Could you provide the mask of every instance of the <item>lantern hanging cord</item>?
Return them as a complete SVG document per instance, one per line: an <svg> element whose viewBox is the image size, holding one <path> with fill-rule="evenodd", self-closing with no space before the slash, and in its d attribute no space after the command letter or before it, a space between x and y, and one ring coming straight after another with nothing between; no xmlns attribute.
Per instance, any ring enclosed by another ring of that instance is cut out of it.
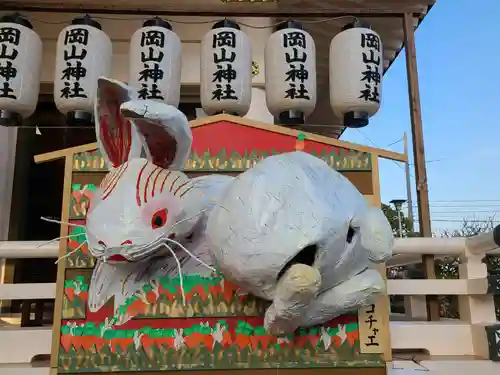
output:
<svg viewBox="0 0 500 375"><path fill-rule="evenodd" d="M317 24L344 19L348 19L356 22L360 20L354 16L346 15L348 16L343 16L313 20L301 20L300 24ZM164 20L173 24L197 25L208 24L213 24L220 21L222 18L200 21L184 21L173 19L164 18ZM22 17L27 19L33 21L45 24L58 25L66 24L67 25L71 24L72 19L57 21L48 21L29 15L21 14ZM146 17L134 17L126 18L103 16L95 15L91 17L96 20L125 21L144 21ZM252 29L273 29L284 22L282 21L267 25L253 25L242 22L236 22L240 25ZM223 19L227 19L227 17L223 17Z"/></svg>
<svg viewBox="0 0 500 375"><path fill-rule="evenodd" d="M21 125L19 126L15 126L16 129L38 129L42 130L47 129L87 129L95 132L95 125L90 125L86 126L80 125L70 126L72 125L60 126L51 126L29 125ZM343 125L333 125L311 124L305 124L304 126L308 127L321 128L343 128ZM440 161L439 159L434 161Z"/></svg>

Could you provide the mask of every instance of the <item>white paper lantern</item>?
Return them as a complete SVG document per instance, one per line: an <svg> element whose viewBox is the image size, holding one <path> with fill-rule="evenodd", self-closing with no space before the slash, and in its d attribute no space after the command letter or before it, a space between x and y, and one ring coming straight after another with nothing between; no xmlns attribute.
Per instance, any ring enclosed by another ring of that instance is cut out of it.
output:
<svg viewBox="0 0 500 375"><path fill-rule="evenodd" d="M268 38L265 48L265 64L266 100L268 109L281 124L296 124L303 123L305 118L313 112L316 104L316 56L314 40L309 33L303 30L299 24L291 21L279 25L274 33Z"/></svg>
<svg viewBox="0 0 500 375"><path fill-rule="evenodd" d="M211 31L206 34L202 40L201 47L200 97L203 110L209 115L224 112L243 116L248 112L251 102L252 66L252 54L251 43L247 35L241 31L236 23L228 20L224 20L214 25Z"/></svg>
<svg viewBox="0 0 500 375"><path fill-rule="evenodd" d="M336 116L342 119L345 127L361 127L368 125L368 119L376 113L380 107L383 71L383 48L380 36L374 31L357 23L348 26L333 38L330 47L330 104Z"/></svg>
<svg viewBox="0 0 500 375"><path fill-rule="evenodd" d="M182 54L181 41L177 35L171 31L171 25L167 22L159 18L155 18L144 23L142 28L138 29L133 35L131 39L130 49L129 82L131 86L136 87L140 98L156 100L164 102L173 106L178 107L180 100Z"/></svg>
<svg viewBox="0 0 500 375"><path fill-rule="evenodd" d="M97 94L97 81L100 76L109 76L111 71L112 44L108 35L101 30L100 24L86 16L82 18L74 19L71 25L63 29L59 35L57 42L56 64L54 80L54 100L58 110L67 116L69 120L80 120L89 121L92 117L94 101Z"/></svg>
<svg viewBox="0 0 500 375"><path fill-rule="evenodd" d="M5 16L0 19L0 125L11 126L20 125L23 118L29 117L36 109L39 94L42 51L42 43L38 34L32 30L32 25L26 20L18 16Z"/></svg>

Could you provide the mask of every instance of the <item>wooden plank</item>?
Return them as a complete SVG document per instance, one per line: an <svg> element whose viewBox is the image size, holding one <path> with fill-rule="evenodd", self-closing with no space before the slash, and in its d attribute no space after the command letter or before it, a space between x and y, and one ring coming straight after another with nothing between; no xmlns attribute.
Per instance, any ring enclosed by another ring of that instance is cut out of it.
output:
<svg viewBox="0 0 500 375"><path fill-rule="evenodd" d="M385 3L378 6L371 2L367 5L357 3L353 6L346 6L346 2L338 5L332 3L327 7L319 7L314 3L305 2L297 7L297 3L287 7L277 5L279 1L238 1L234 0L224 1L207 0L203 2L189 0L181 2L155 0L137 1L112 1L104 6L101 1L93 0L83 2L79 0L69 0L63 4L58 0L4 0L2 4L2 10L32 12L100 13L105 14L128 14L156 16L195 16L218 17L281 17L285 18L296 17L319 18L328 18L345 16L370 17L397 17L407 11L415 11L415 17L424 16L421 12L426 10L398 3L389 6Z"/></svg>
<svg viewBox="0 0 500 375"><path fill-rule="evenodd" d="M63 294L65 274L66 264L65 260L58 263L57 274L56 296L54 313L53 334L52 339L51 362L51 368L58 368L59 336L61 322L63 299ZM68 155L65 159L63 194L61 218L62 222L69 222L69 205L71 194L72 172L72 155ZM60 240L59 257L65 255L67 245L65 237L68 235L68 225L61 225L60 236L64 239Z"/></svg>
<svg viewBox="0 0 500 375"><path fill-rule="evenodd" d="M404 39L408 85L410 109L412 128L412 135L416 183L417 187L418 216L420 232L423 237L432 237L428 191L422 121L418 80L415 39L412 16L406 13L403 20L404 30ZM428 318L432 321L440 320L440 305L436 296L427 296L427 302ZM434 257L431 255L424 255L422 259L424 265L425 277L432 279L436 279Z"/></svg>
<svg viewBox="0 0 500 375"><path fill-rule="evenodd" d="M90 144L82 145L70 148L68 148L51 152L37 155L35 155L34 160L36 164L50 161L66 157L71 158L73 154L90 151L97 149L97 143L92 143Z"/></svg>
<svg viewBox="0 0 500 375"><path fill-rule="evenodd" d="M358 315L361 351L364 353L382 353L384 360L388 362L392 360L392 355L390 339L389 324L389 296L386 294L379 297L375 303L371 306L359 309ZM372 162L372 194L370 197L371 204L376 207L381 207L378 158L374 154ZM386 269L385 264L379 264L377 269L385 280L386 278ZM376 342L379 345L371 345Z"/></svg>

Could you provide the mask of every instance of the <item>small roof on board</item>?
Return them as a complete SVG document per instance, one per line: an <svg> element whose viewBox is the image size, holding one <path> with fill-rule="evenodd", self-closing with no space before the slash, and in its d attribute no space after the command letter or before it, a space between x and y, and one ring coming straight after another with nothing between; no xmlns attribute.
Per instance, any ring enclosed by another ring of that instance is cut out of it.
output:
<svg viewBox="0 0 500 375"><path fill-rule="evenodd" d="M375 156L402 162L408 161L407 155L387 150L365 146L343 141L336 139L310 133L297 131L299 130L271 124L266 124L240 117L222 114L203 118L191 121L190 124L191 128L196 128L216 123L223 121L230 122L240 125L275 133L282 134L287 136L298 137L300 133L308 140L321 143L328 145L360 152L369 153ZM37 155L35 157L35 163L41 163L46 162L61 158L70 157L75 154L96 150L98 148L97 143L83 145L74 147Z"/></svg>

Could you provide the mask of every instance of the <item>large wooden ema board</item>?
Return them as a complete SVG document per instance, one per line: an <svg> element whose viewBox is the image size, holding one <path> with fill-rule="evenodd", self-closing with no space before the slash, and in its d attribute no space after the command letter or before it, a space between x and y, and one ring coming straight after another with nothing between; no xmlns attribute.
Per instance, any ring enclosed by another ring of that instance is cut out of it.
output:
<svg viewBox="0 0 500 375"><path fill-rule="evenodd" d="M311 372L360 373L385 374L385 362L391 359L387 296L381 297L377 303L336 319L320 327L302 329L286 337L270 337L263 328L263 315L268 303L236 292L238 288L218 277L206 278L188 275L183 278L187 302L183 306L178 278L162 278L156 286L146 285L114 313L110 302L95 314L87 309L89 282L95 262L85 243L85 230L81 227L62 226L60 236L75 235L61 242L60 256L73 252L59 263L51 366L53 374L99 373L106 372L133 372L154 373L158 371L189 370L193 373L228 373L243 374L258 368L261 373L275 374L278 369L305 374ZM378 181L378 155L404 161L404 155L356 145L310 134L297 137L297 131L273 125L258 124L238 117L219 115L192 122L193 142L192 154L185 167L185 172L192 175L241 172L251 167L268 155L300 149L314 154L347 176L373 204L380 204ZM84 225L89 200L107 171L104 161L94 143L38 156L35 161L42 162L66 157L62 221ZM133 319L122 325L104 329L106 321L118 321L125 315L132 315Z"/></svg>

